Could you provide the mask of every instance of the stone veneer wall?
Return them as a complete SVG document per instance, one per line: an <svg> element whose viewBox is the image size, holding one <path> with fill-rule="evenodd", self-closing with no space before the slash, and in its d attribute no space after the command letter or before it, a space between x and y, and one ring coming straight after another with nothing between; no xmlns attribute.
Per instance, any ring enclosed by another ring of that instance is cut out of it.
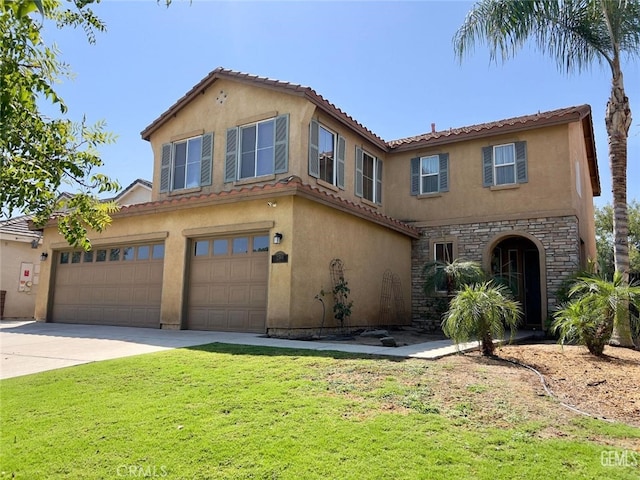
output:
<svg viewBox="0 0 640 480"><path fill-rule="evenodd" d="M513 231L515 236L524 231L536 238L544 247L544 251L539 254L545 257L547 281L547 311L549 316L553 311L556 304L555 294L565 279L580 268L580 243L578 219L574 216L564 216L461 224L423 228L421 238L413 242L412 253L412 322L414 326L432 331L440 330L441 316L447 307L446 297L428 297L423 291L423 266L433 258L430 247L432 241L455 241L457 245L457 257L461 259L482 262L483 253L487 244L493 243L496 236Z"/></svg>

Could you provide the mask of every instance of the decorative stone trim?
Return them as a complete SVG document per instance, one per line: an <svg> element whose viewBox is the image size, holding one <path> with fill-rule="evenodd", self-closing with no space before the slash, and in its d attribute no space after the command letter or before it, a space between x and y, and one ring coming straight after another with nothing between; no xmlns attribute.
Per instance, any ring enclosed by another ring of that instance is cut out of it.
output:
<svg viewBox="0 0 640 480"><path fill-rule="evenodd" d="M424 278L422 270L425 264L433 258L430 248L434 241L444 238L457 238L458 258L478 262L485 266L486 260L485 256L490 244L494 245L497 238L505 238L505 233L513 232L514 235L530 234L545 248L540 254L545 260L545 272L541 272L541 278L546 277L547 316L551 315L557 303L556 293L565 279L580 268L580 243L578 219L574 216L561 216L471 223L422 228L420 238L413 241L412 252L412 324L416 327L434 331L440 329L442 313L447 309L446 299L427 296L423 290Z"/></svg>

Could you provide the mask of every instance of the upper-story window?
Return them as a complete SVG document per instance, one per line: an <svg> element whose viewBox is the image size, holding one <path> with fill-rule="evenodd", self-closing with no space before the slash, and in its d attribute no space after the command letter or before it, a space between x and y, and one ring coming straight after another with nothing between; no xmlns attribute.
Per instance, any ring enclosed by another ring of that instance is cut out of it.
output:
<svg viewBox="0 0 640 480"><path fill-rule="evenodd" d="M431 194L448 191L449 180L448 175L449 154L445 153L440 154L418 157L411 159L411 195Z"/></svg>
<svg viewBox="0 0 640 480"><path fill-rule="evenodd" d="M483 171L484 181L483 183L485 187L526 183L528 180L526 146L526 142L516 142L514 143L504 144L486 147L482 148L483 156Z"/></svg>
<svg viewBox="0 0 640 480"><path fill-rule="evenodd" d="M214 136L212 132L201 135L162 145L160 192L164 192L198 187L212 184L212 157Z"/></svg>
<svg viewBox="0 0 640 480"><path fill-rule="evenodd" d="M285 173L288 169L288 115L282 115L274 118L233 128L227 130L225 172L225 182L230 182L280 173Z"/></svg>
<svg viewBox="0 0 640 480"><path fill-rule="evenodd" d="M340 188L344 189L344 164L346 145L345 139L341 136L333 132L328 128L320 124L316 120L312 120L310 126L309 155L309 175Z"/></svg>
<svg viewBox="0 0 640 480"><path fill-rule="evenodd" d="M382 195L382 160L372 155L356 146L356 167L355 190L355 194L367 200L380 204Z"/></svg>

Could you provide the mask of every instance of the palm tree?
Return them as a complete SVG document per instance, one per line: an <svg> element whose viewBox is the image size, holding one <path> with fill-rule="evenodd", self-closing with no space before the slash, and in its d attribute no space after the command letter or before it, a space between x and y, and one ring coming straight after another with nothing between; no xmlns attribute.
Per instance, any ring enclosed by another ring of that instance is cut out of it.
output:
<svg viewBox="0 0 640 480"><path fill-rule="evenodd" d="M499 285L491 281L462 286L450 303L449 311L445 315L442 325L443 332L457 344L474 339L480 340L483 355L493 355L495 348L493 339L504 339L505 324L511 329L511 339L522 317L522 313L519 302L513 300L507 287L503 285Z"/></svg>
<svg viewBox="0 0 640 480"><path fill-rule="evenodd" d="M503 61L517 52L531 38L540 51L554 58L560 68L568 72L585 70L596 61L609 66L612 74L611 92L607 105L605 120L609 143L609 156L612 180L614 219L615 270L621 274L623 281L629 282L629 262L627 195L627 141L631 120L630 103L625 93L621 63L621 55L640 56L640 0L518 0L482 0L475 5L454 37L455 50L460 59L480 38L487 41L492 61L500 54ZM619 312L611 343L633 348L633 340L629 334L629 308L624 308Z"/></svg>
<svg viewBox="0 0 640 480"><path fill-rule="evenodd" d="M574 342L585 345L592 354L599 356L603 354L604 347L612 333L615 319L619 317L619 310L626 308L631 304L636 306L640 305L640 286L627 284L619 272L615 272L612 280L590 276L580 277L569 292L570 302L564 306L554 315L555 319L552 326L553 331L559 333L559 339L561 344ZM627 335L632 336L630 330Z"/></svg>
<svg viewBox="0 0 640 480"><path fill-rule="evenodd" d="M464 285L480 282L485 279L485 273L479 263L476 262L457 259L450 262L434 261L428 262L423 269L424 279L424 290L427 295L431 294L437 291L446 291L450 297L454 292Z"/></svg>

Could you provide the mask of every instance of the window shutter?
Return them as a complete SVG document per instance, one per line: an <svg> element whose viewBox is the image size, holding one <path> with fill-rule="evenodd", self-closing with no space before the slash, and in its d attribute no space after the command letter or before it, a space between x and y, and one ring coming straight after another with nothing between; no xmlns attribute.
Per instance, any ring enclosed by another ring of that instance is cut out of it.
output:
<svg viewBox="0 0 640 480"><path fill-rule="evenodd" d="M316 120L312 119L310 124L309 143L309 152L308 167L309 175L318 179L319 177L319 125Z"/></svg>
<svg viewBox="0 0 640 480"><path fill-rule="evenodd" d="M288 152L289 134L288 136L289 114L277 116L275 122L275 158L274 165L275 163L274 173L286 173L288 170Z"/></svg>
<svg viewBox="0 0 640 480"><path fill-rule="evenodd" d="M381 159L377 158L375 159L376 171L376 180L375 199L376 203L381 204L382 202L382 183L383 163Z"/></svg>
<svg viewBox="0 0 640 480"><path fill-rule="evenodd" d="M345 171L346 139L338 134L337 147L337 186L342 189L346 188L345 187L344 183Z"/></svg>
<svg viewBox="0 0 640 480"><path fill-rule="evenodd" d="M528 181L526 146L526 142L515 142L516 168L516 173L517 183L527 183Z"/></svg>
<svg viewBox="0 0 640 480"><path fill-rule="evenodd" d="M161 193L169 191L170 180L171 174L171 158L172 144L163 144L162 146L160 178L160 191Z"/></svg>
<svg viewBox="0 0 640 480"><path fill-rule="evenodd" d="M201 169L200 186L212 185L212 162L214 142L214 135L212 131L203 135L202 140Z"/></svg>
<svg viewBox="0 0 640 480"><path fill-rule="evenodd" d="M227 130L226 143L225 172L224 182L232 182L236 180L237 153L238 133L238 128L231 128Z"/></svg>
<svg viewBox="0 0 640 480"><path fill-rule="evenodd" d="M411 176L410 192L412 196L420 195L420 160L419 156L411 159L410 168L410 178Z"/></svg>
<svg viewBox="0 0 640 480"><path fill-rule="evenodd" d="M362 198L363 192L363 151L360 147L356 147L355 162L355 195Z"/></svg>
<svg viewBox="0 0 640 480"><path fill-rule="evenodd" d="M483 187L489 187L494 185L493 176L493 147L489 146L489 147L482 147L483 167Z"/></svg>
<svg viewBox="0 0 640 480"><path fill-rule="evenodd" d="M439 154L439 192L445 192L449 191L449 180L448 175L449 157L448 153Z"/></svg>

